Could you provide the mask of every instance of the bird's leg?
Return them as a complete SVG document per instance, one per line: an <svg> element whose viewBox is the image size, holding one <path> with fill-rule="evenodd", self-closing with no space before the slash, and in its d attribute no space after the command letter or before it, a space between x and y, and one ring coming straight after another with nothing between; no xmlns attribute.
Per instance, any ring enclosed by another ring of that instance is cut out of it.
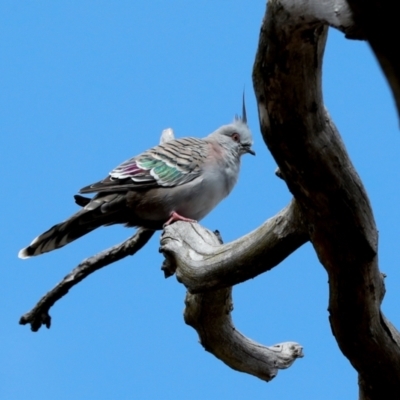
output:
<svg viewBox="0 0 400 400"><path fill-rule="evenodd" d="M170 219L163 225L164 227L169 225L173 223L173 222L180 221L190 222L194 222L196 223L198 221L184 217L174 211L170 214Z"/></svg>

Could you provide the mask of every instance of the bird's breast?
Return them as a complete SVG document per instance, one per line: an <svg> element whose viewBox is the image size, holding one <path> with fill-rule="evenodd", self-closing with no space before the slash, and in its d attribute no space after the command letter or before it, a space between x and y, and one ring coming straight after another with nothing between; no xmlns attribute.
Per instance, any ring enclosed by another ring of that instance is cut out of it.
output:
<svg viewBox="0 0 400 400"><path fill-rule="evenodd" d="M222 200L231 192L237 180L239 169L239 164L226 163L222 164L218 163L210 164L202 172L200 176L189 182L175 187L164 187L156 188L140 193L134 194L133 201L131 208L140 220L142 225L146 226L145 221L149 222L150 226L161 225L169 219L170 215L174 211L185 217L199 221L203 218Z"/></svg>
<svg viewBox="0 0 400 400"><path fill-rule="evenodd" d="M201 179L193 181L193 185L186 187L182 186L181 194L181 198L177 200L178 207L175 211L182 215L199 221L203 218L212 210L230 193L237 181L238 171L235 167L218 165L217 167L204 170Z"/></svg>

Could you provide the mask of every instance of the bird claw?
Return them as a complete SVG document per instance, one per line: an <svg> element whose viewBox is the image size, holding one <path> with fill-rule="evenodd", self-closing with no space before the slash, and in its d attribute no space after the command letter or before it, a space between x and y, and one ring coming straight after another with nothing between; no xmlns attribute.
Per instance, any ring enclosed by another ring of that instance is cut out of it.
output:
<svg viewBox="0 0 400 400"><path fill-rule="evenodd" d="M184 217L179 214L175 212L172 212L170 215L170 219L166 222L164 223L163 227L165 227L173 223L173 222L180 221L195 223L198 221L188 218Z"/></svg>

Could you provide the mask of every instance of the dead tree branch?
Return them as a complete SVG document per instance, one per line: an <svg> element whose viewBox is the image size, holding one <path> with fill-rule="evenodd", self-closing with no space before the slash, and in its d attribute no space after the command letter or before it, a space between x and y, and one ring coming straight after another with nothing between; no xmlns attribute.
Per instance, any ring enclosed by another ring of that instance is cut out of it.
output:
<svg viewBox="0 0 400 400"><path fill-rule="evenodd" d="M31 331L37 332L43 324L50 329L51 321L51 317L49 313L50 308L60 299L68 293L70 289L89 275L100 269L129 255L133 255L143 247L153 235L155 231L140 228L134 235L122 243L101 252L83 261L73 270L58 284L44 296L38 302L33 309L21 317L19 323L23 325L27 324L31 324Z"/></svg>
<svg viewBox="0 0 400 400"><path fill-rule="evenodd" d="M244 336L234 327L231 315L233 308L232 289L224 284L224 272L226 268L226 281L238 280L234 273L235 267L242 279L244 274L239 272L247 267L253 270L254 277L263 271L252 268L253 256L260 260L262 256L252 248L244 256L246 242L251 248L254 244L247 236L224 246L214 233L197 224L190 224L183 222L177 222L165 229L161 242L161 250L167 258L169 271L174 271L198 290L205 289L206 293L194 294L187 291L185 303L186 307L184 314L185 322L196 330L204 348L233 369L253 375L268 382L277 375L278 369L288 368L296 359L303 356L302 346L294 342L287 342L268 347L257 343ZM274 237L273 243L268 243L273 254L275 245L282 250L286 238L290 242L295 229L282 229L282 237L277 238L279 229L275 221L271 220L250 235L268 229L272 232L269 236L265 231L263 237L258 238L260 248L262 239ZM276 219L283 219L284 214L296 207L292 202ZM201 286L201 279L207 280L206 284ZM268 264L268 256L264 250L265 260ZM225 287L221 289L210 291L216 287ZM230 253L232 259L227 259Z"/></svg>
<svg viewBox="0 0 400 400"><path fill-rule="evenodd" d="M327 2L289 1L271 1L261 28L260 39L253 72L253 81L257 99L261 130L265 141L277 163L289 189L296 199L309 227L310 239L321 262L328 272L330 293L329 306L331 327L340 348L358 372L362 382L368 382L368 399L398 398L400 391L400 348L397 334L393 334L381 312L380 305L383 294L382 278L378 268L377 251L378 236L370 204L360 179L353 167L340 137L323 104L321 82L322 59L327 35L326 20L322 21L313 12L314 6L325 7ZM385 393L392 393L386 397L381 397Z"/></svg>
<svg viewBox="0 0 400 400"><path fill-rule="evenodd" d="M268 382L277 375L278 369L284 369L290 367L297 358L303 357L302 346L294 342L285 342L268 347L255 342L241 334L233 325L231 314L233 307L231 292L233 288L228 288L200 294L192 294L187 291L185 303L186 307L184 314L185 322L196 330L199 335L200 342L205 349L233 369L253 375Z"/></svg>
<svg viewBox="0 0 400 400"><path fill-rule="evenodd" d="M161 238L161 250L167 258L170 273L176 272L177 279L186 286L191 294L229 287L255 277L271 269L277 265L308 240L307 228L303 221L295 201L292 201L287 207L254 231L230 243L223 245L214 243L214 233L197 224L188 224L176 223L166 227Z"/></svg>

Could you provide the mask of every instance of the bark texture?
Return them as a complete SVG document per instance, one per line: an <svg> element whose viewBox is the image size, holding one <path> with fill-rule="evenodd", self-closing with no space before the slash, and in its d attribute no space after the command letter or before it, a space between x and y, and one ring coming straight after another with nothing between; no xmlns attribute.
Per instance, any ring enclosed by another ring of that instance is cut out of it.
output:
<svg viewBox="0 0 400 400"><path fill-rule="evenodd" d="M400 352L398 334L381 312L380 306L384 293L383 278L378 268L377 247L378 235L369 201L359 177L353 167L338 133L323 104L321 84L322 59L327 35L327 25L309 10L304 9L305 1L270 1L261 29L259 44L253 71L253 81L257 99L261 130L266 143L277 163L290 191L294 196L307 222L310 238L320 261L329 274L329 309L332 331L341 350L358 372L362 384L361 397L373 399L394 399L400 397Z"/></svg>
<svg viewBox="0 0 400 400"><path fill-rule="evenodd" d="M185 322L196 330L199 336L200 342L204 348L233 369L253 375L268 382L277 375L278 369L288 368L298 357L303 357L302 346L294 342L285 342L268 347L255 342L241 334L234 325L230 314L233 309L232 290L231 286L215 290L207 290L203 293L193 294L188 291L186 295L184 316ZM189 282L200 281L204 278L208 281L208 289L213 283L216 288L221 286L218 274L229 264L227 275L231 274L235 264L239 271L244 269L246 265L240 265L241 249L236 253L237 259L232 259L232 264L223 256L227 254L225 247L221 245L221 237L197 224L178 222L166 228L161 241L162 245L161 250L167 257L170 271L174 269L185 269L184 274L192 278ZM290 234L283 235L282 240L289 239ZM209 256L215 261L208 262ZM272 249L277 243L273 240ZM239 240L246 241L246 237ZM217 265L219 260L222 265ZM211 272L210 277L206 272ZM215 269L215 276L212 270Z"/></svg>
<svg viewBox="0 0 400 400"><path fill-rule="evenodd" d="M177 279L186 286L191 293L199 293L231 286L253 278L275 267L299 247L308 241L307 227L304 222L295 200L275 216L267 221L254 231L230 243L223 245L214 241L214 234L197 224L187 224L177 223L166 227L162 236L160 249L171 263L163 266L163 270L168 270L170 275L176 271Z"/></svg>

